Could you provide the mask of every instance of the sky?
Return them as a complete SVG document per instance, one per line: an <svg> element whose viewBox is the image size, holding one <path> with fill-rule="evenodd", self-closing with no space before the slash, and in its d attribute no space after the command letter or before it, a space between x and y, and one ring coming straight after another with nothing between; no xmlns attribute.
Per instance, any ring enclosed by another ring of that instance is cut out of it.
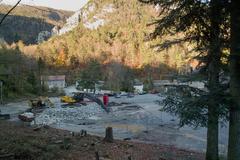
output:
<svg viewBox="0 0 240 160"><path fill-rule="evenodd" d="M88 0L22 0L21 4L36 5L41 6L45 6L57 9L61 9L66 10L76 11L78 10L88 2ZM13 5L14 4L19 0L3 0L2 3L9 4Z"/></svg>

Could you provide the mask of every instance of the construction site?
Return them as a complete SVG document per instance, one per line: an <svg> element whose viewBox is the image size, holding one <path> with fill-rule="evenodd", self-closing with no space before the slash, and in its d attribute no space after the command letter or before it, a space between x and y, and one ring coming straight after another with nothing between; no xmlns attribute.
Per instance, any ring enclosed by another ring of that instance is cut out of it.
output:
<svg viewBox="0 0 240 160"><path fill-rule="evenodd" d="M12 121L25 124L34 127L49 126L52 128L66 130L72 133L81 133L86 131L88 134L97 136L104 137L106 127L112 127L114 139L117 139L127 141L140 142L154 144L161 144L198 152L205 152L206 140L206 128L194 128L186 126L181 128L179 126L179 121L177 117L161 110L162 107L159 102L164 99L164 94L138 94L129 96L128 94L117 95L117 96L96 95L85 93L80 93L73 86L65 88L66 96L37 99L30 101L25 101L17 103L11 103L6 106L1 106L1 118L5 117L8 121ZM227 143L227 126L220 126L220 151L222 154L226 154Z"/></svg>

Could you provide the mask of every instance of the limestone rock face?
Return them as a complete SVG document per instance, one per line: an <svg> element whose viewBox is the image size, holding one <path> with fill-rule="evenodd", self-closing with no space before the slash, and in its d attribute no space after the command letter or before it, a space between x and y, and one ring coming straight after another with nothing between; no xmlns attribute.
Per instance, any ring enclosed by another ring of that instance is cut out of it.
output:
<svg viewBox="0 0 240 160"><path fill-rule="evenodd" d="M37 40L36 40L38 44L43 42L44 41L48 40L51 36L52 35L51 32L47 31L41 31L38 35Z"/></svg>
<svg viewBox="0 0 240 160"><path fill-rule="evenodd" d="M55 27L52 31L53 34L61 35L66 33L72 30L76 27L77 27L80 22L82 22L84 27L85 27L92 30L97 28L105 24L107 20L106 17L108 13L110 13L114 12L114 5L112 4L107 4L97 8L93 0L92 2L90 2L83 7L77 11L70 17L67 20L64 26L58 30L56 32L56 28Z"/></svg>

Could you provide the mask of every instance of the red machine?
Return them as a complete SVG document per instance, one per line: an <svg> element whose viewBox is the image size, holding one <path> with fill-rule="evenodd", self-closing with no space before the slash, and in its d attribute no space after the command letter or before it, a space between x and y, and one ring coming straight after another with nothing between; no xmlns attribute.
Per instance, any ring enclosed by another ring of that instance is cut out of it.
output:
<svg viewBox="0 0 240 160"><path fill-rule="evenodd" d="M108 95L104 95L103 98L103 102L106 108L107 104L108 106L109 99Z"/></svg>

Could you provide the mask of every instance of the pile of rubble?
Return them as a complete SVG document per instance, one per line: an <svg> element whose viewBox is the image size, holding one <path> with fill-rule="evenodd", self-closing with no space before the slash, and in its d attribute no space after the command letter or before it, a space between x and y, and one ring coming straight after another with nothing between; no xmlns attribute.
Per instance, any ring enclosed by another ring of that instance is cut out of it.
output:
<svg viewBox="0 0 240 160"><path fill-rule="evenodd" d="M62 123L67 122L74 122L83 120L87 119L91 119L91 117L96 117L97 114L108 114L98 105L93 103L86 106L69 108L55 107L57 108L49 108L43 111L40 115L35 118L35 123L38 124L42 124L46 125Z"/></svg>

